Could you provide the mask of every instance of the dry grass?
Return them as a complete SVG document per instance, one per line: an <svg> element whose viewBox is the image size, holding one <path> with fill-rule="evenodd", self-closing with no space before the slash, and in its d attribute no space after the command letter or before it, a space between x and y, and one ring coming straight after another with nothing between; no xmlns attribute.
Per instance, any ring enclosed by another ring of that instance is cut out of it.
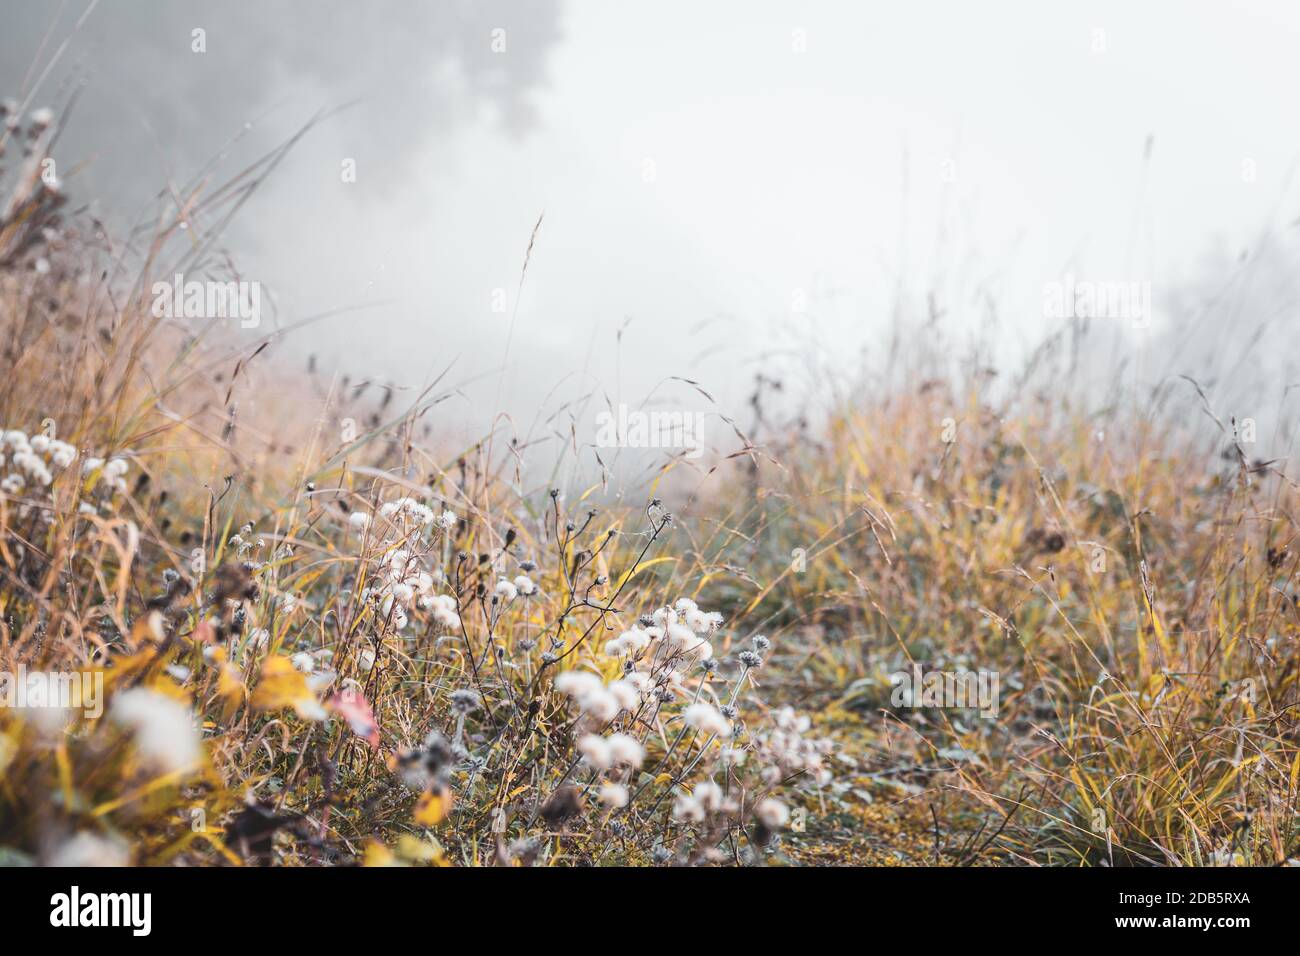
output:
<svg viewBox="0 0 1300 956"><path fill-rule="evenodd" d="M1088 412L1046 383L1060 372L1039 368L1001 395L980 375L930 377L919 359L890 388L860 390L817 427L765 424L679 502L660 503L651 484L636 505L607 504L605 490L532 488L504 429L467 450L437 448L440 391L408 402L339 381L286 381L257 341L232 347L219 322L198 330L149 314L149 280L172 274L178 237L188 272L219 276L225 260L170 216L144 242L115 247L78 220L60 221L61 195L19 170L0 221L1 423L31 439L45 430L77 448L77 463L0 497L0 669L102 673L106 717L0 709L0 847L9 859L186 864L446 863L453 864L823 863L1282 864L1297 852L1297 617L1290 480L1228 440L1199 441L1173 410ZM994 720L963 710L893 707L889 675L911 664L997 671L1003 693ZM628 653L606 653L611 638L665 625L665 608L683 598L723 614ZM255 176L219 190L175 193L186 224L219 220ZM498 585L522 574L540 588L531 596ZM129 464L114 488L112 458ZM29 160L49 143L30 136ZM605 756L615 733L624 758Z"/></svg>

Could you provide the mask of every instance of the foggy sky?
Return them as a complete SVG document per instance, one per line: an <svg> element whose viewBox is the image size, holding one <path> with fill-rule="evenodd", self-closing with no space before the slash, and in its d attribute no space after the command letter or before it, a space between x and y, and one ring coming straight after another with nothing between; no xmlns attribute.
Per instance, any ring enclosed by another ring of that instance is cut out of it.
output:
<svg viewBox="0 0 1300 956"><path fill-rule="evenodd" d="M895 316L921 315L933 294L954 342L992 334L997 358L1011 364L1051 328L1042 311L1043 284L1066 274L1152 283L1156 320L1139 345L1147 368L1232 365L1221 345L1238 345L1265 314L1276 335L1295 329L1295 166L1300 150L1292 100L1300 75L1300 7L1275 3L888 4L736 2L151 3L102 0L32 104L62 104L77 81L85 86L59 151L64 161L90 161L68 185L108 217L133 222L166 178L185 181L237 139L216 168L230 176L324 108L344 107L306 135L241 215L226 243L290 318L343 307L369 306L320 323L300 346L352 372L417 386L450 362L468 391L454 413L472 435L497 399L526 425L540 403L596 391L635 404L669 375L696 378L735 414L755 371L800 368L790 355L847 369L881 351L884 332ZM17 95L56 6L0 0L0 93ZM532 227L545 212L521 297L515 291ZM45 59L85 8L66 4ZM357 183L339 182L342 159L356 159ZM193 28L206 29L207 53L190 52ZM698 402L679 382L656 393ZM276 353L287 369L301 367L288 344ZM506 50L492 51L492 30L505 30Z"/></svg>

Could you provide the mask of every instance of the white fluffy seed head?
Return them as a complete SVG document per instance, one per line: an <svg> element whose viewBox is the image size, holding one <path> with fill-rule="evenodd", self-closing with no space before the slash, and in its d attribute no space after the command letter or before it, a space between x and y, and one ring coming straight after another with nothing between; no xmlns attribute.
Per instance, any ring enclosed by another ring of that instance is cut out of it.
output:
<svg viewBox="0 0 1300 956"><path fill-rule="evenodd" d="M586 734L576 742L576 748L583 757L587 764L597 770L604 770L611 766L612 761L610 745L605 739L595 734Z"/></svg>

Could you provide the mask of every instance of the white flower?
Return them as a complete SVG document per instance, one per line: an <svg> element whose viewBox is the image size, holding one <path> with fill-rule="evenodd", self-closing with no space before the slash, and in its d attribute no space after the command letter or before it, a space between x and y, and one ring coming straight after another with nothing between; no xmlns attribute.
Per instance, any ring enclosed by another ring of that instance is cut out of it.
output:
<svg viewBox="0 0 1300 956"><path fill-rule="evenodd" d="M91 457L84 460L82 469L83 473L88 475L93 472L103 467L105 463L103 458ZM6 441L8 441L8 435L6 435Z"/></svg>
<svg viewBox="0 0 1300 956"><path fill-rule="evenodd" d="M710 779L697 784L693 789L692 795L700 804L706 812L712 812L717 810L721 807L724 795L721 787Z"/></svg>
<svg viewBox="0 0 1300 956"><path fill-rule="evenodd" d="M621 709L628 710L635 708L640 701L640 694L637 688L629 682L617 680L610 683L607 689L616 700Z"/></svg>
<svg viewBox="0 0 1300 956"><path fill-rule="evenodd" d="M419 601L420 607L433 612L434 621L447 630L454 630L461 625L455 598L450 595L425 595Z"/></svg>
<svg viewBox="0 0 1300 956"><path fill-rule="evenodd" d="M644 762L644 748L635 738L623 733L614 733L608 739L609 749L611 758L614 763L638 767Z"/></svg>
<svg viewBox="0 0 1300 956"><path fill-rule="evenodd" d="M50 856L47 862L52 867L124 867L130 864L130 852L128 844L121 839L101 836L90 832L79 832L59 845Z"/></svg>
<svg viewBox="0 0 1300 956"><path fill-rule="evenodd" d="M605 688L601 687L600 689L585 695L577 700L580 710L600 721L605 722L613 719L619 712L621 708L617 698Z"/></svg>
<svg viewBox="0 0 1300 956"><path fill-rule="evenodd" d="M295 669L303 673L310 673L314 670L315 664L315 660L311 654L304 652L300 652L293 655L291 659L291 663Z"/></svg>
<svg viewBox="0 0 1300 956"><path fill-rule="evenodd" d="M111 716L116 722L132 730L136 747L140 755L168 772L183 770L194 766L201 758L201 748L194 717L189 708L174 699L156 691L141 687L135 687L117 694L112 701Z"/></svg>
<svg viewBox="0 0 1300 956"><path fill-rule="evenodd" d="M627 651L633 654L637 654L646 649L651 641L651 635L639 628L634 627L620 635L619 639Z"/></svg>
<svg viewBox="0 0 1300 956"><path fill-rule="evenodd" d="M125 475L129 467L129 463L126 459L119 457L113 457L104 466L104 474L109 478L118 478Z"/></svg>
<svg viewBox="0 0 1300 956"><path fill-rule="evenodd" d="M692 600L688 598L681 598L674 604L674 609L680 614L687 614L698 609L698 605Z"/></svg>
<svg viewBox="0 0 1300 956"><path fill-rule="evenodd" d="M449 510L445 510L440 517L440 522L444 530L450 531L455 528L458 518L455 513Z"/></svg>
<svg viewBox="0 0 1300 956"><path fill-rule="evenodd" d="M708 703L698 702L688 707L683 715L686 724L704 733L725 738L731 737L732 729L730 724L715 707Z"/></svg>
<svg viewBox="0 0 1300 956"><path fill-rule="evenodd" d="M678 614L673 608L665 606L660 608L653 612L652 617L657 625L662 628L678 623Z"/></svg>
<svg viewBox="0 0 1300 956"><path fill-rule="evenodd" d="M790 814L788 808L782 803L772 798L766 798L758 803L754 812L761 823L769 829L774 830L784 827L788 822Z"/></svg>
<svg viewBox="0 0 1300 956"><path fill-rule="evenodd" d="M348 521L351 528L358 531L364 531L370 522L370 518L366 513L359 511L355 511L350 514Z"/></svg>
<svg viewBox="0 0 1300 956"><path fill-rule="evenodd" d="M588 671L570 670L559 674L554 680L554 686L556 690L572 697L581 711L602 722L612 720L623 707L622 701L628 699L628 690L620 686L616 691L604 686L599 676Z"/></svg>
<svg viewBox="0 0 1300 956"><path fill-rule="evenodd" d="M52 462L56 467L65 468L71 465L75 459L77 454L75 447L65 442L55 440L51 442L51 448L50 453Z"/></svg>
<svg viewBox="0 0 1300 956"><path fill-rule="evenodd" d="M688 654L698 654L703 659L709 659L713 657L713 650L711 644L706 640L698 636L691 628L680 625L670 625L667 629L667 641L676 649Z"/></svg>
<svg viewBox="0 0 1300 956"><path fill-rule="evenodd" d="M507 580L501 578L495 586L495 593L505 602L509 602L514 600L518 593L518 589L514 584Z"/></svg>
<svg viewBox="0 0 1300 956"><path fill-rule="evenodd" d="M629 801L629 794L625 785L614 783L605 783L599 793L600 802L607 807L615 809L625 807Z"/></svg>
<svg viewBox="0 0 1300 956"><path fill-rule="evenodd" d="M680 795L675 801L673 809L673 818L694 822L702 822L705 817L705 810L701 803L691 795Z"/></svg>
<svg viewBox="0 0 1300 956"><path fill-rule="evenodd" d="M357 664L359 669L364 672L368 672L373 668L376 657L374 650L367 648L360 651L357 657Z"/></svg>
<svg viewBox="0 0 1300 956"><path fill-rule="evenodd" d="M42 129L49 126L53 121L54 115L52 109L46 107L42 107L32 111L29 116L31 123L35 126Z"/></svg>
<svg viewBox="0 0 1300 956"><path fill-rule="evenodd" d="M521 574L515 578L513 583L519 594L526 596L531 596L537 593L538 589L536 584L526 575Z"/></svg>
<svg viewBox="0 0 1300 956"><path fill-rule="evenodd" d="M576 748L590 766L597 770L603 770L608 768L612 763L610 744L602 737L595 734L586 734L576 742Z"/></svg>
<svg viewBox="0 0 1300 956"><path fill-rule="evenodd" d="M554 678L554 686L556 690L572 697L576 697L603 686L599 676L588 671L578 670L569 670L561 673Z"/></svg>

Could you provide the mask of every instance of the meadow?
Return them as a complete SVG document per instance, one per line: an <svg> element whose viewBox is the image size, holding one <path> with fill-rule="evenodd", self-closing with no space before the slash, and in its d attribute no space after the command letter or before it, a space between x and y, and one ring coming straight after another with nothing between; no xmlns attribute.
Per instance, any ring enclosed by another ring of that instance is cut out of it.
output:
<svg viewBox="0 0 1300 956"><path fill-rule="evenodd" d="M566 453L584 467L539 479L530 447L505 419L470 447L448 447L439 426L450 384L413 396L315 371L274 333L233 335L231 321L158 314L153 284L177 274L235 281L218 234L276 157L218 187L206 181L175 187L150 231L113 238L41 171L58 126L44 116L10 118L0 159L0 673L90 675L102 689L102 714L33 702L0 708L0 855L6 862L87 865L829 865L1275 866L1295 862L1300 765L1294 488L1285 459L1263 461L1199 382L1173 379L1156 390L1088 403L1066 387L1071 359L1064 336L1050 337L1024 368L996 373L925 331L900 338L889 379L846 382L836 405L814 417L760 376L750 421L734 423L724 445L699 458L665 451L637 484L607 472L591 447L572 440ZM996 700L928 698L890 675L979 673L996 681Z"/></svg>

